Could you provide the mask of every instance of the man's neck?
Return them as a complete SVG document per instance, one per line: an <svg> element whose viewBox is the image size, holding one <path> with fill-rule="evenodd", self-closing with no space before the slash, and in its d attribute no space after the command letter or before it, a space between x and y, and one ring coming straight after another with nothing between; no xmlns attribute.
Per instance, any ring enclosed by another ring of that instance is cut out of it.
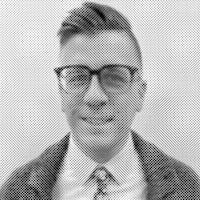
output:
<svg viewBox="0 0 200 200"><path fill-rule="evenodd" d="M99 148L92 146L94 147L90 147L81 145L75 140L74 141L78 148L88 157L94 161L100 164L102 164L108 162L110 160L122 150L126 143L128 139L128 134L127 137L124 137L123 140L120 141L120 143L113 145L112 146L107 148L105 147L97 147Z"/></svg>

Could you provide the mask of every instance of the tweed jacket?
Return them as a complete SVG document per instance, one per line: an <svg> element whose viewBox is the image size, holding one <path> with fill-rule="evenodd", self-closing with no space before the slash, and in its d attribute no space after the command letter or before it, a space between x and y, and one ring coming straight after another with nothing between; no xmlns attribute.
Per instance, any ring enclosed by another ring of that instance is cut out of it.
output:
<svg viewBox="0 0 200 200"><path fill-rule="evenodd" d="M138 153L147 184L147 200L160 200L164 199L169 200L173 199L184 200L200 200L200 187L199 178L195 172L191 168L180 162L168 156L152 144L143 139L132 130L132 137L135 148ZM64 156L67 152L70 132L62 140L46 149L39 157L31 161L27 164L15 170L7 181L3 185L0 191L0 200L23 200L27 199L36 200L50 200L53 187L56 181L62 161Z"/></svg>

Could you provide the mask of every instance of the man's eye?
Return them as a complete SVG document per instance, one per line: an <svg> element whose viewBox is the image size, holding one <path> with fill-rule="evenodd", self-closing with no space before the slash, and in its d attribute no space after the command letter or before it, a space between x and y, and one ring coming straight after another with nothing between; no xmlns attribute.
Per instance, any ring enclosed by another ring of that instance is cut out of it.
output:
<svg viewBox="0 0 200 200"><path fill-rule="evenodd" d="M69 81L71 82L76 81L87 81L88 80L88 76L86 75L77 75L69 77Z"/></svg>
<svg viewBox="0 0 200 200"><path fill-rule="evenodd" d="M124 82L125 80L123 76L115 74L108 74L104 76L104 79L108 81L120 82Z"/></svg>

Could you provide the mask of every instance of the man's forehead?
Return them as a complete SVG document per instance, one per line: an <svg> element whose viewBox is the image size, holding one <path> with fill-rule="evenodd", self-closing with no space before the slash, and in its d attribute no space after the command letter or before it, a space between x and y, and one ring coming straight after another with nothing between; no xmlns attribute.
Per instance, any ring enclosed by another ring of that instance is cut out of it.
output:
<svg viewBox="0 0 200 200"><path fill-rule="evenodd" d="M120 31L114 30L106 30L102 31L99 31L95 33L77 33L73 35L70 36L65 43L61 46L61 50L66 47L68 48L76 46L82 46L89 45L88 42L91 44L95 44L97 46L98 44L102 44L102 41L105 45L107 43L108 46L114 45L117 46L126 46L126 45L135 47L134 46L134 44L129 35L124 31L118 30Z"/></svg>
<svg viewBox="0 0 200 200"><path fill-rule="evenodd" d="M138 60L137 52L133 42L126 32L122 31L102 31L95 34L77 34L68 39L68 41L61 47L60 56L61 62L64 61L70 62L70 61L74 62L79 60L83 60L83 62L86 58L88 62L89 59L96 61L101 61L102 59L106 60L111 61L121 62L121 64L131 64L131 59L134 65Z"/></svg>

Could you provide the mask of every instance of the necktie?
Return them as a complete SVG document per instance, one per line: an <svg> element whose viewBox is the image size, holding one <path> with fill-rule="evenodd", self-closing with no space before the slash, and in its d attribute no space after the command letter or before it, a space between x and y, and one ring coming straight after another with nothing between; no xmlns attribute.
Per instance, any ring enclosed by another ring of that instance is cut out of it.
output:
<svg viewBox="0 0 200 200"><path fill-rule="evenodd" d="M110 181L112 181L112 177L110 173L107 171L105 167L99 167L101 168L97 168L94 172L94 176L93 176L96 181L97 185L97 191L94 195L94 200L109 200L109 194L108 196L107 186Z"/></svg>

